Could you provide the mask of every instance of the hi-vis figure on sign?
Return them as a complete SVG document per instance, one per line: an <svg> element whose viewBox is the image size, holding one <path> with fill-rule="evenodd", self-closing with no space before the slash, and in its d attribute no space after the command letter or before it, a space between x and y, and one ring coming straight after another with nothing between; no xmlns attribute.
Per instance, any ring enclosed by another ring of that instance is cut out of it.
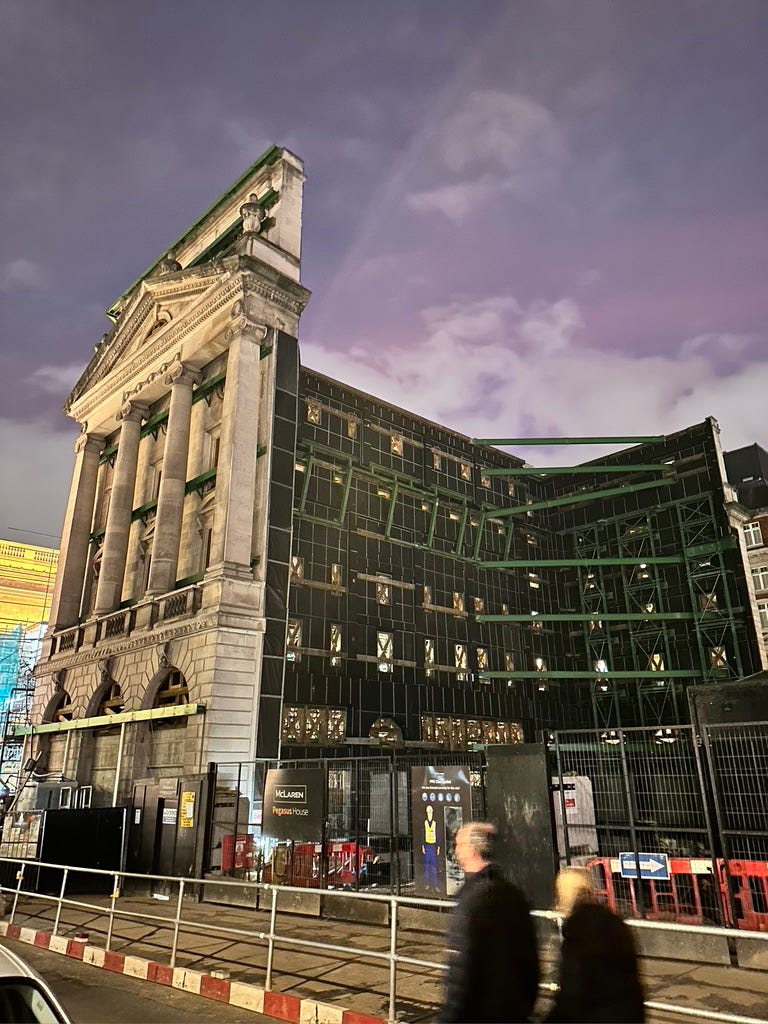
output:
<svg viewBox="0 0 768 1024"><path fill-rule="evenodd" d="M451 895L457 891L463 880L463 872L456 857L455 838L458 829L472 818L469 770L466 766L445 765L437 766L415 767L411 769L411 821L414 855L414 882L416 891L432 895Z"/></svg>

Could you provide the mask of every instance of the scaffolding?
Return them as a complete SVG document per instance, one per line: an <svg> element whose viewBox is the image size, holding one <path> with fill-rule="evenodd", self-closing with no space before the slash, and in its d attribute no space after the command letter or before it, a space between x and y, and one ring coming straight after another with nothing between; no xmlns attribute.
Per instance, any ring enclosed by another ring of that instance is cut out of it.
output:
<svg viewBox="0 0 768 1024"><path fill-rule="evenodd" d="M745 572L726 514L716 424L711 420L672 436L474 439L476 446L632 445L598 461L576 466L490 468L481 472L536 483L540 496L524 505L515 504L495 514L508 522L524 515L537 517L552 540L556 557L543 559L528 555L479 564L523 574L549 589L549 598L528 612L480 616L483 621L535 624L556 631L555 658L549 663L535 662L515 675L582 689L588 687L594 727L599 729L676 724L688 718L684 693L688 686L735 678L758 668L744 610ZM480 677L494 679L503 673L487 671Z"/></svg>

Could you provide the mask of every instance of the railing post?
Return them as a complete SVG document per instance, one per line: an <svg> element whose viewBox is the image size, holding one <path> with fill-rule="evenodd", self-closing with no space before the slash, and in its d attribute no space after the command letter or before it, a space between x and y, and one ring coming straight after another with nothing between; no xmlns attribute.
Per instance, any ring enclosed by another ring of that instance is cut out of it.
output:
<svg viewBox="0 0 768 1024"><path fill-rule="evenodd" d="M116 873L114 876L114 881L113 890L110 898L109 921L105 947L107 951L111 951L111 942L113 931L115 906L116 901L120 894L120 876Z"/></svg>
<svg viewBox="0 0 768 1024"><path fill-rule="evenodd" d="M185 882L185 879L179 879L179 889L176 914L174 921L174 931L172 948L170 960L170 967L175 967L178 942L181 913Z"/></svg>
<svg viewBox="0 0 768 1024"><path fill-rule="evenodd" d="M64 867L62 881L53 930L53 935L58 935L59 926L63 900L69 871L69 867Z"/></svg>
<svg viewBox="0 0 768 1024"><path fill-rule="evenodd" d="M389 1007L388 1020L394 1024L396 1020L396 977L397 971L396 966L397 944L398 905L396 897L392 897L391 901L390 938L390 949L389 958L390 962L389 981Z"/></svg>
<svg viewBox="0 0 768 1024"><path fill-rule="evenodd" d="M24 876L24 872L25 866L24 862L21 862L19 870L16 875L17 883L10 919L10 924L14 923L15 915L20 892L21 886Z"/></svg>
<svg viewBox="0 0 768 1024"><path fill-rule="evenodd" d="M271 990L275 929L278 891L276 887L272 887L272 901L270 919L270 927L268 939L268 952L265 985L266 990Z"/></svg>

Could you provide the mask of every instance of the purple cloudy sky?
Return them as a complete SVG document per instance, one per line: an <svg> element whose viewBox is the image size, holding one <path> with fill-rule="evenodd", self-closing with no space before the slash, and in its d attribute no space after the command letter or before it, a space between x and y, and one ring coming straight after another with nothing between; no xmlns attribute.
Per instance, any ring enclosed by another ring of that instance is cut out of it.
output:
<svg viewBox="0 0 768 1024"><path fill-rule="evenodd" d="M59 532L72 464L73 429L59 408L107 325L103 311L270 143L286 145L306 163L303 281L314 293L301 327L304 363L474 436L668 432L715 415L726 449L768 439L768 294L766 290L768 145L768 5L762 0L482 0L388 0L374 5L333 0L122 2L112 0L4 0L0 12L3 159L0 163L2 332L0 346L0 536L41 542Z"/></svg>

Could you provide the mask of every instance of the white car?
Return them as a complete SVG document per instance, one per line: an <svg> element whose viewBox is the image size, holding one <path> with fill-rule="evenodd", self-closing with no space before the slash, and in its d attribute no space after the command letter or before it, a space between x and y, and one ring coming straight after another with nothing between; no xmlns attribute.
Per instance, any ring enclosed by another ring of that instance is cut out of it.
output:
<svg viewBox="0 0 768 1024"><path fill-rule="evenodd" d="M68 1015L49 986L40 975L12 950L0 944L0 1020L5 1024L72 1024Z"/></svg>

